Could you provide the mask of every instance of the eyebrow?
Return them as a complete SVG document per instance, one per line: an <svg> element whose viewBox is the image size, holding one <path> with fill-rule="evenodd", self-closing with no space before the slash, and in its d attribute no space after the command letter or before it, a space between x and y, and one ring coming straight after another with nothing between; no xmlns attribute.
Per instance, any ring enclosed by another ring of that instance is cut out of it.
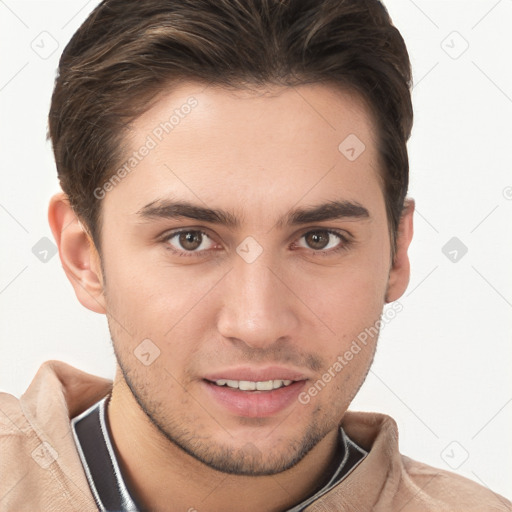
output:
<svg viewBox="0 0 512 512"><path fill-rule="evenodd" d="M176 201L169 199L159 199L148 204L135 213L143 220L162 219L171 219L188 218L196 220L225 226L231 229L240 228L240 219L230 211L205 207L186 201ZM325 203L309 207L302 207L293 209L276 221L276 228L281 228L285 225L293 226L325 221L350 219L354 220L371 218L368 209L358 203L345 200L332 200Z"/></svg>

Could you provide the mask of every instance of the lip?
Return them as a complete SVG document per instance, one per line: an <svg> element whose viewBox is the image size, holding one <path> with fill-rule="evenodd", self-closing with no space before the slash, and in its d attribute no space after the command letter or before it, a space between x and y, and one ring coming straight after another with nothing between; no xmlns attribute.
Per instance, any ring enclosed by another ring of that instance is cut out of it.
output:
<svg viewBox="0 0 512 512"><path fill-rule="evenodd" d="M218 386L211 382L205 380L203 383L207 392L223 409L236 416L242 416L246 418L267 418L278 414L286 409L292 404L297 402L297 397L306 384L305 380L296 381L288 386L283 387L269 391L243 391L223 386Z"/></svg>
<svg viewBox="0 0 512 512"><path fill-rule="evenodd" d="M277 415L296 402L298 396L305 386L308 379L303 373L292 369L274 366L263 368L238 367L215 372L204 377L203 384L206 392L221 408L238 417L255 418L264 418ZM269 391L245 391L225 386L218 386L213 382L221 379L234 380L262 381L275 380L293 380L293 384Z"/></svg>
<svg viewBox="0 0 512 512"><path fill-rule="evenodd" d="M252 381L285 380L300 381L308 379L307 375L300 371L288 368L276 366L272 366L260 368L246 366L227 369L217 371L214 373L206 375L203 378L209 381L215 381L223 379L241 381L239 380Z"/></svg>

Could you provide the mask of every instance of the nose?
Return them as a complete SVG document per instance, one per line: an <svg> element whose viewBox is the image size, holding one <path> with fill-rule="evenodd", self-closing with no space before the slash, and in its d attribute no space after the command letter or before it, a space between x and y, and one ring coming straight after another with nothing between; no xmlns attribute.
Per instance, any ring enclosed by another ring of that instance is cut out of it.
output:
<svg viewBox="0 0 512 512"><path fill-rule="evenodd" d="M238 340L253 348L264 348L272 345L281 339L293 337L299 323L298 316L298 300L287 285L291 276L262 255L256 261L249 263L238 257L235 258L233 269L229 273L222 289L221 309L218 315L217 326L219 332L224 338L233 341Z"/></svg>

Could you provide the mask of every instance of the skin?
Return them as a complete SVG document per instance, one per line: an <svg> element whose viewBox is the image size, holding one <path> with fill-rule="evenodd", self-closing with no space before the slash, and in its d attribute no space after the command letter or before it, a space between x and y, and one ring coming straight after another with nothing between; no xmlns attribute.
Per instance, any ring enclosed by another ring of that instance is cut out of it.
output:
<svg viewBox="0 0 512 512"><path fill-rule="evenodd" d="M52 197L48 214L64 269L82 305L107 317L118 364L108 415L114 442L128 486L144 508L153 510L278 511L295 505L323 486L333 466L340 421L368 373L377 346L375 337L306 405L297 400L267 417L243 417L228 411L208 394L204 379L208 373L238 367L260 369L275 365L301 373L306 390L347 350L360 332L376 323L386 302L397 300L407 288L409 273L408 247L412 237L413 201L408 201L400 223L395 260L391 261L391 247L372 116L358 96L324 85L262 88L256 91L233 91L189 82L163 94L154 106L135 121L127 140L131 152L141 147L149 134L191 95L199 103L102 201L101 258L62 192ZM151 202L164 199L185 200L200 206L225 210L237 217L240 226L232 227L194 219L144 218L136 213ZM277 222L294 208L309 207L336 200L349 201L367 209L368 217L349 217L297 225ZM355 161L348 160L337 147L349 134L356 134L367 148ZM206 232L196 252L168 232L179 228ZM150 339L161 353L149 366L144 365L134 354L143 339ZM263 250L250 264L235 250L250 235ZM349 242L324 232L325 228L339 231ZM169 246L187 255L173 254Z"/></svg>

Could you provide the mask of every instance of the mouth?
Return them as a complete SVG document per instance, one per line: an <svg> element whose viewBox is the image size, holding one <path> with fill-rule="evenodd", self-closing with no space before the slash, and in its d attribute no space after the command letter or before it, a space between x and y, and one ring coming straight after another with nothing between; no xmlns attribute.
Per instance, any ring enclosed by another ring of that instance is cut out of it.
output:
<svg viewBox="0 0 512 512"><path fill-rule="evenodd" d="M277 416L297 402L298 395L305 386L308 379L304 374L284 369L269 369L262 371L245 368L221 373L204 378L202 382L205 390L217 406L225 413L239 417L252 418L260 418Z"/></svg>
<svg viewBox="0 0 512 512"><path fill-rule="evenodd" d="M290 380L283 380L279 379L275 380L258 381L238 380L219 379L211 383L221 387L227 387L233 389L238 389L242 391L271 391L289 386L296 381Z"/></svg>

